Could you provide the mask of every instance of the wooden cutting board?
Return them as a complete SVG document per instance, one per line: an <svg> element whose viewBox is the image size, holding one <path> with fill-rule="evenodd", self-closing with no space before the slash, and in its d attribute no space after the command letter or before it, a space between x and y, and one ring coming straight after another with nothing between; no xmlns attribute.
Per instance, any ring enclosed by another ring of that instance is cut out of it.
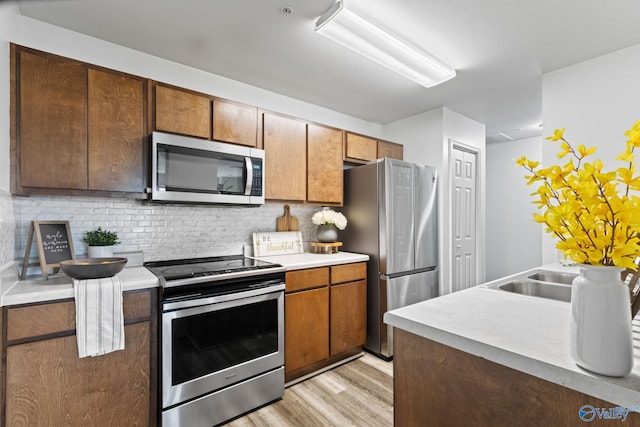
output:
<svg viewBox="0 0 640 427"><path fill-rule="evenodd" d="M298 219L290 215L290 209L289 205L284 205L284 215L277 218L276 231L299 231L299 226Z"/></svg>

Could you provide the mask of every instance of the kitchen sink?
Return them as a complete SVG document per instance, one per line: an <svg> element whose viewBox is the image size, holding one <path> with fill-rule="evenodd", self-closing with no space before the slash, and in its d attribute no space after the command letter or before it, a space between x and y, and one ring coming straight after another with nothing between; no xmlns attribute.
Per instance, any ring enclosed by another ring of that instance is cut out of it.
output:
<svg viewBox="0 0 640 427"><path fill-rule="evenodd" d="M573 279L578 275L569 273L543 270L537 270L532 272L524 273L518 276L512 276L505 280L499 280L482 286L489 289L519 294L527 296L543 298L566 302L570 302L571 298L571 286Z"/></svg>
<svg viewBox="0 0 640 427"><path fill-rule="evenodd" d="M574 274L566 273L550 271L539 271L527 277L531 279L544 282L549 282L558 284L562 284L571 285L573 280L578 275Z"/></svg>
<svg viewBox="0 0 640 427"><path fill-rule="evenodd" d="M532 280L519 280L515 281L509 282L496 286L501 290L529 296L539 297L563 301L570 302L571 298L571 287L563 284L557 284Z"/></svg>

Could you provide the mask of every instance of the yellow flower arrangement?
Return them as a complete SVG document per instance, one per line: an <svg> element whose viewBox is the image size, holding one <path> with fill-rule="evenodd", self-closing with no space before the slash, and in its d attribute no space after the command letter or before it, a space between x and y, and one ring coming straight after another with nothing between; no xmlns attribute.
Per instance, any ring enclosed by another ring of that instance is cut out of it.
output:
<svg viewBox="0 0 640 427"><path fill-rule="evenodd" d="M554 135L546 139L560 142L561 150L556 156L560 159L569 156L568 162L562 166L541 167L539 163L523 157L516 159L516 163L532 173L526 177L528 186L535 183L541 184L532 195L537 199L533 201L543 213L534 213L534 221L546 225L546 231L555 235L558 239L556 247L563 252L565 257L577 263L606 266L616 266L636 270L635 260L640 254L640 192L640 176L636 175L634 149L640 146L640 119L625 134L628 138L625 151L616 158L628 164L613 171L603 171L602 161L598 160L588 163L585 159L596 151L595 147L587 148L581 144L574 148L564 137L564 129L554 130Z"/></svg>

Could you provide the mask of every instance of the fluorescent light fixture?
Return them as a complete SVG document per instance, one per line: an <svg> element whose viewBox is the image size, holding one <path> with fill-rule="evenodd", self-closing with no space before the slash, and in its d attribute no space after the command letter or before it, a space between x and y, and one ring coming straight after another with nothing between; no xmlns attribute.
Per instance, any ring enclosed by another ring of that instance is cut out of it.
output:
<svg viewBox="0 0 640 427"><path fill-rule="evenodd" d="M324 36L426 87L431 87L455 77L456 73L454 69L426 52L419 51L394 37L360 17L344 7L344 2L340 0L316 20L315 31Z"/></svg>

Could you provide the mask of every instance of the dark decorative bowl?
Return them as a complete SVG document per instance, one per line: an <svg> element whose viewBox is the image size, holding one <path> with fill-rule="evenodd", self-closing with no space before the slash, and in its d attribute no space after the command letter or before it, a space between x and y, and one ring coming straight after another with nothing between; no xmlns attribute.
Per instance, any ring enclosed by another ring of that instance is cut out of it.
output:
<svg viewBox="0 0 640 427"><path fill-rule="evenodd" d="M127 258L92 258L65 260L60 262L60 266L63 272L68 276L75 279L93 279L111 277L122 271L128 260Z"/></svg>

